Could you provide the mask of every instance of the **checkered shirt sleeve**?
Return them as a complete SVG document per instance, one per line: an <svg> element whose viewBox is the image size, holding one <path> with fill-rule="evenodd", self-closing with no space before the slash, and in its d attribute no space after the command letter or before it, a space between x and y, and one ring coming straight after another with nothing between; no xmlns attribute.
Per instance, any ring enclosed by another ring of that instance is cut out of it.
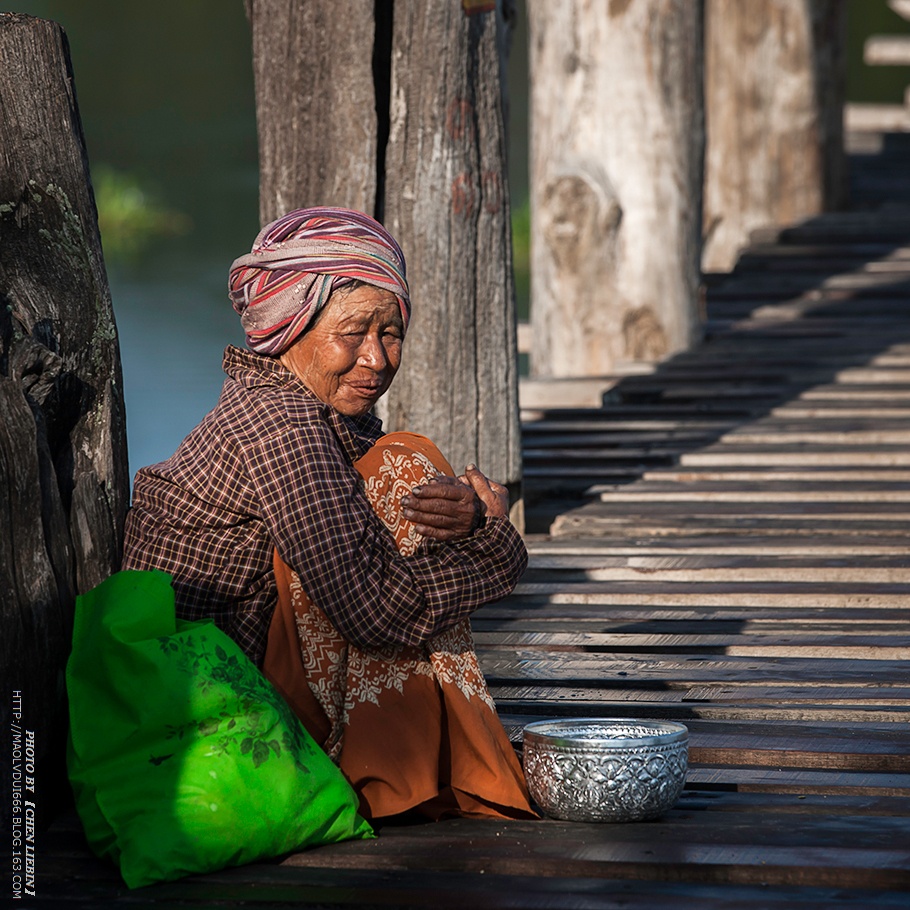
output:
<svg viewBox="0 0 910 910"><path fill-rule="evenodd" d="M490 519L483 530L464 540L445 544L426 542L413 556L401 557L390 533L370 506L353 463L381 434L380 423L369 416L358 421L347 419L319 401L274 359L229 347L224 363L228 378L216 408L193 430L170 459L137 473L124 550L124 569L160 569L172 575L179 616L186 619L213 618L258 663L262 662L276 596L272 559L273 549L299 574L306 591L350 642L363 647L422 643L486 604L510 593L527 565L527 553L520 535L506 519Z"/></svg>

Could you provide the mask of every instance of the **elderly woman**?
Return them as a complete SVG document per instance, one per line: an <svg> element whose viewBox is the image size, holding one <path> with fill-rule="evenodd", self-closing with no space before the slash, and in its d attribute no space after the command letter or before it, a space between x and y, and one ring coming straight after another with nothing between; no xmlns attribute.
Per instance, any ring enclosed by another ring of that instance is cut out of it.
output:
<svg viewBox="0 0 910 910"><path fill-rule="evenodd" d="M166 461L138 471L127 526L124 569L160 569L172 575L179 617L212 617L259 666L353 783L365 815L374 820L403 814L532 817L523 777L478 667L467 619L476 608L509 594L526 566L528 554L508 518L506 489L470 465L459 478L429 439L404 432L385 436L371 410L399 369L411 308L402 250L380 224L362 213L332 207L294 211L262 229L250 253L233 262L228 286L250 350L228 347L224 359L226 381L218 403Z"/></svg>

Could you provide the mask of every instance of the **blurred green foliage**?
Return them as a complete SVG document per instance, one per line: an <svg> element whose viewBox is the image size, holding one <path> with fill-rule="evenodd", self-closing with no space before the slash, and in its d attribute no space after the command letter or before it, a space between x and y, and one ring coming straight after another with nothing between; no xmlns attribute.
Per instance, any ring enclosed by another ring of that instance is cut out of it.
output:
<svg viewBox="0 0 910 910"><path fill-rule="evenodd" d="M517 316L519 320L527 320L529 316L530 292L530 226L531 220L529 199L525 198L524 202L517 208L512 210L511 221L513 252L513 261Z"/></svg>
<svg viewBox="0 0 910 910"><path fill-rule="evenodd" d="M144 250L157 238L188 233L192 226L191 219L185 214L166 207L132 175L101 164L92 173L100 229L105 256L110 261L131 260Z"/></svg>

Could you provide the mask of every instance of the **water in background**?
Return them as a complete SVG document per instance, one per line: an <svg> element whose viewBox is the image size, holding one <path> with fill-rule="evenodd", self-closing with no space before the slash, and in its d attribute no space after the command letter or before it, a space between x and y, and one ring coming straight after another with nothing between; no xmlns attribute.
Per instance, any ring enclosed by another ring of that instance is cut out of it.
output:
<svg viewBox="0 0 910 910"><path fill-rule="evenodd" d="M243 342L238 321L226 297L227 270L232 260L247 250L259 227L256 133L249 31L241 0L161 0L151 3L94 0L8 0L2 8L56 20L67 30L94 183L103 217L102 234L121 344L131 470L167 457L215 401L222 382L221 357L225 344ZM852 100L901 101L908 80L907 67L862 68L862 42L869 32L907 32L910 26L890 11L883 0L850 0L849 94ZM510 107L510 176L513 206L527 230L527 73L523 0L519 0L520 27L515 37L509 71ZM519 314L527 314L527 273L518 280ZM528 251L516 245L516 264Z"/></svg>
<svg viewBox="0 0 910 910"><path fill-rule="evenodd" d="M232 259L247 251L259 228L257 152L249 31L241 0L157 0L154 4L99 0L36 2L22 0L3 8L59 21L68 35L79 103L99 209L127 210L122 221L102 222L102 237L121 346L131 471L167 457L216 400L223 378L220 365L225 344L243 342L238 320L227 298L227 272ZM150 211L158 216L149 224L135 222Z"/></svg>

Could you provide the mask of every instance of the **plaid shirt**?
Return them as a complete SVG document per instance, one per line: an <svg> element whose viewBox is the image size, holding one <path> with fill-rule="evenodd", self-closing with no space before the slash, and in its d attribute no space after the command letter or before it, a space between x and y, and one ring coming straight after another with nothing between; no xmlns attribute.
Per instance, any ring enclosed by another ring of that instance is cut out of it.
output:
<svg viewBox="0 0 910 910"><path fill-rule="evenodd" d="M132 507L128 514L123 569L160 569L172 575L179 617L186 619L212 618L260 665L277 596L272 563L273 548L299 574L306 593L321 607L346 639L362 648L388 644L418 645L456 623L483 604L506 596L513 588L527 565L527 553L518 531L505 519L492 519L471 537L445 544L426 540L414 555L405 558L367 500L362 479L352 464L381 436L381 423L373 417L347 418L320 401L276 359L229 346L223 363L227 378L218 403L166 461L140 470L136 475Z"/></svg>

